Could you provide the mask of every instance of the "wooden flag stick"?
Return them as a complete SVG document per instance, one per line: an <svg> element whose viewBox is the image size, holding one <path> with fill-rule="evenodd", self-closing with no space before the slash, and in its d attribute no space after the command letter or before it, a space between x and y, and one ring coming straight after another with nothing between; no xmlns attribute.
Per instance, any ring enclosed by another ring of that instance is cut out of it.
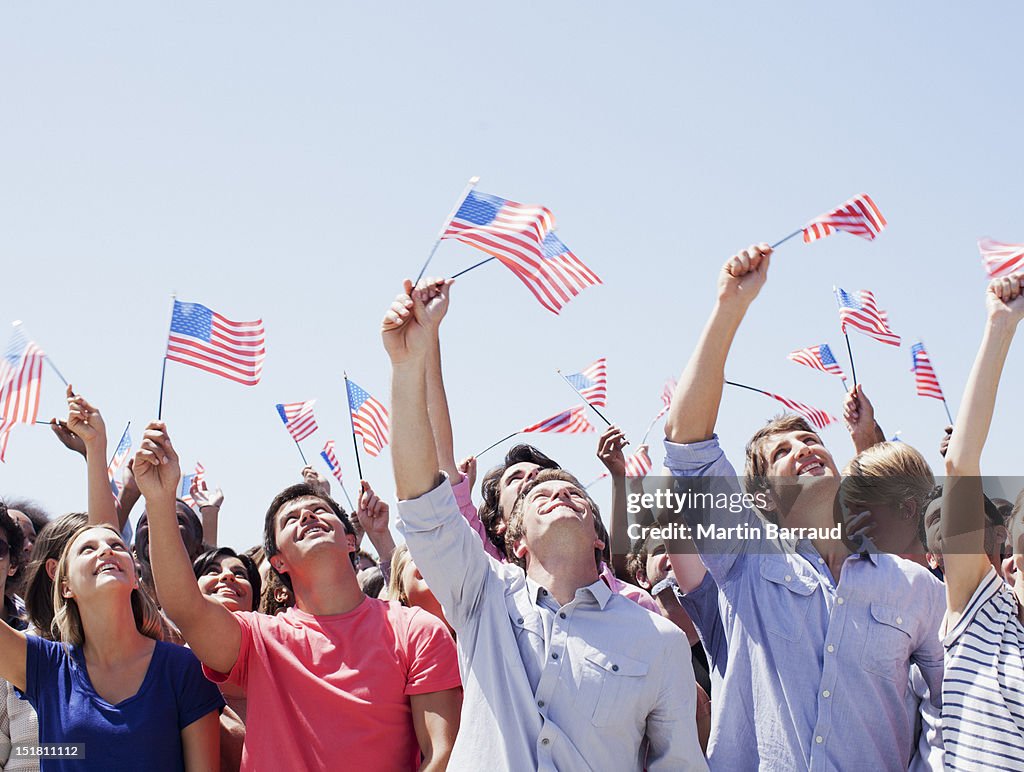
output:
<svg viewBox="0 0 1024 772"><path fill-rule="evenodd" d="M604 421L607 426L611 426L611 422L588 400L587 401L579 391L560 370L556 370L556 371L577 395Z"/></svg>
<svg viewBox="0 0 1024 772"><path fill-rule="evenodd" d="M360 480L364 479L361 470L361 463L358 444L354 424L354 420L352 416L352 409L347 372L343 372L343 377L345 381L346 400L347 400L351 431L357 465L357 472Z"/></svg>
<svg viewBox="0 0 1024 772"><path fill-rule="evenodd" d="M472 176L467 185L458 199L444 222L427 258L418 275L416 281L417 285L422 278L434 255L450 223L470 193L480 180L479 176Z"/></svg>
<svg viewBox="0 0 1024 772"><path fill-rule="evenodd" d="M844 332L844 336L846 340L846 343L850 360L851 368L852 379L855 386L858 382L856 378L856 374L854 361L852 353L852 350L848 333Z"/></svg>

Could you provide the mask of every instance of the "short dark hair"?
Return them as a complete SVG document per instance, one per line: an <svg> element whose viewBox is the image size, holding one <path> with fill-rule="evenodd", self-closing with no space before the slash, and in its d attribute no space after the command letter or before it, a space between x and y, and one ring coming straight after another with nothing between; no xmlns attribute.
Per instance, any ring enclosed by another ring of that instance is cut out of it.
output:
<svg viewBox="0 0 1024 772"><path fill-rule="evenodd" d="M251 557L244 553L239 554L230 547L218 547L206 551L193 562L193 570L197 581L219 559L227 557L235 558L241 562L246 572L246 577L250 584L252 591L252 611L257 611L262 590L262 583L259 570Z"/></svg>
<svg viewBox="0 0 1024 772"><path fill-rule="evenodd" d="M347 514L340 504L320 489L305 483L298 483L288 487L276 495L272 501L265 515L263 548L268 561L279 552L276 540L276 516L282 507L294 500L307 497L313 497L326 503L341 521L346 534L355 536L355 532ZM280 578L282 582L289 590L293 590L290 578L287 574L279 574L271 562L270 570Z"/></svg>
<svg viewBox="0 0 1024 772"><path fill-rule="evenodd" d="M15 571L13 576L9 577L7 581L17 581L21 573L24 561L24 533L20 525L9 515L7 506L0 500L0 526L8 546L10 565Z"/></svg>
<svg viewBox="0 0 1024 772"><path fill-rule="evenodd" d="M505 534L496 530L503 519L500 510L500 481L506 470L513 465L526 462L533 463L543 469L560 469L561 465L530 444L518 444L507 452L502 464L491 469L484 476L481 485L482 502L478 509L478 515L492 544L503 554L507 554ZM512 514L506 512L506 517Z"/></svg>

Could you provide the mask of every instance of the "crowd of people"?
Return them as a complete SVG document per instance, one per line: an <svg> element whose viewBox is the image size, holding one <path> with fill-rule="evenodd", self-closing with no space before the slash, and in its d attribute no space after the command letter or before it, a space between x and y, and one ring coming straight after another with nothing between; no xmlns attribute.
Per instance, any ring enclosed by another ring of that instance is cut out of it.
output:
<svg viewBox="0 0 1024 772"><path fill-rule="evenodd" d="M607 516L575 475L535 446L517 445L477 483L477 459L457 460L442 370L440 330L452 292L452 280L407 281L384 315L380 333L392 366L391 437L397 512L363 480L354 513L336 503L327 479L310 467L267 504L261 544L242 550L218 543L220 492L193 486L195 509L177 497L182 472L168 425L151 421L115 498L107 476L107 435L100 410L68 386L68 416L52 425L59 440L85 458L88 494L85 510L52 518L24 499L0 502L0 689L0 764L10 770L645 770L1024 770L1024 491L1014 503L986 498L979 467L1004 362L1024 307L1024 275L996 279L986 289L987 321L960 412L943 440L946 482L940 487L922 454L906 443L885 441L866 393L858 383L846 395L843 414L857 453L843 468L805 418L787 413L756 429L748 443L742 476L725 456L716 433L729 347L768 277L772 249L761 243L732 256L721 269L714 308L681 374L666 417L664 477L627 478L624 433L613 425L599 437L597 453L613 481ZM633 512L626 499L651 485L683 493L751 494L752 506ZM768 523L795 537L769 537ZM130 514L143 502L131 541Z"/></svg>

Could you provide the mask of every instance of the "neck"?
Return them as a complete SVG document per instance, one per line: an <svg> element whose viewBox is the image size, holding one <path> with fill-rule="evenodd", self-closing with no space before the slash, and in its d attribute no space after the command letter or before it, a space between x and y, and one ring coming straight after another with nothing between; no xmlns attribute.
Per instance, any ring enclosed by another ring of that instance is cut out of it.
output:
<svg viewBox="0 0 1024 772"><path fill-rule="evenodd" d="M346 554L339 560L337 554L316 558L310 558L306 572L299 572L292 570L290 575L297 607L304 612L319 616L343 614L353 610L361 603L365 596L360 588L353 569Z"/></svg>
<svg viewBox="0 0 1024 772"><path fill-rule="evenodd" d="M546 588L560 605L565 605L573 600L578 589L589 586L598 580L598 570L591 550L589 555L584 556L574 555L567 551L557 551L552 555L536 555L528 554L526 574L530 579Z"/></svg>
<svg viewBox="0 0 1024 772"><path fill-rule="evenodd" d="M87 661L114 663L131 659L137 656L141 650L151 645L152 640L141 634L137 629L130 602L121 597L111 597L95 602L78 605L85 638L83 649Z"/></svg>

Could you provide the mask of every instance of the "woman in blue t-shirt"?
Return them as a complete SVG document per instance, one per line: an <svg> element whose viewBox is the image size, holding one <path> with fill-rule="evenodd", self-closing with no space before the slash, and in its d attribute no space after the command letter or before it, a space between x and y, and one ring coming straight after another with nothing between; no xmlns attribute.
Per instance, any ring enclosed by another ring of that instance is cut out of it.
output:
<svg viewBox="0 0 1024 772"><path fill-rule="evenodd" d="M42 770L214 770L218 757L218 712L224 703L217 688L203 677L199 663L190 650L161 641L161 621L154 603L140 588L133 557L117 532L111 526L86 526L78 530L65 547L54 578L54 633L61 643L28 636L0 623L0 675L21 690L38 713L40 744L79 745L77 753L71 748L42 749Z"/></svg>

